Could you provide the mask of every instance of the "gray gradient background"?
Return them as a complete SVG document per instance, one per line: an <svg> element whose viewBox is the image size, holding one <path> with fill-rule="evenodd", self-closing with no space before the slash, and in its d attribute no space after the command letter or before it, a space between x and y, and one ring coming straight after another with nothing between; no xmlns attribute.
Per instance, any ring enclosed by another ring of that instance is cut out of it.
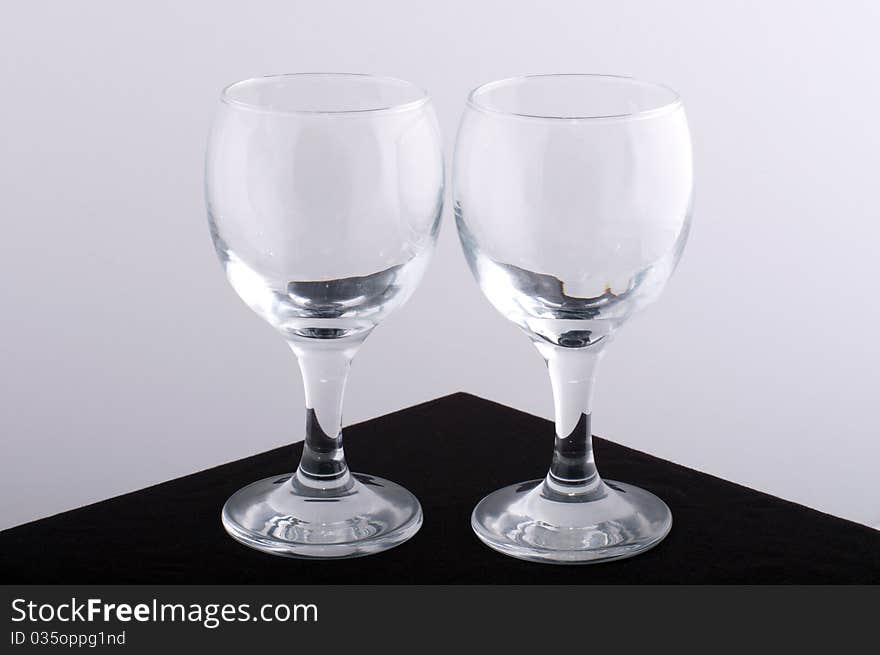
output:
<svg viewBox="0 0 880 655"><path fill-rule="evenodd" d="M880 146L880 4L873 2L467 2L78 2L4 3L0 20L0 214L3 228L0 240L0 529L287 443L301 436L302 392L297 365L282 340L238 299L224 279L210 244L202 196L203 150L218 91L231 81L264 73L325 70L374 72L405 78L427 87L435 99L450 163L456 126L468 89L486 81L519 73L573 71L621 73L667 83L680 91L690 114L697 170L696 221L683 262L660 301L624 328L602 364L596 400L595 430L616 441L850 519L880 527L880 491L877 399L880 356L877 290ZM345 423L355 422L462 389L546 417L553 411L545 367L526 337L494 311L478 291L460 253L448 204L434 264L411 301L372 335L355 363L347 397Z"/></svg>

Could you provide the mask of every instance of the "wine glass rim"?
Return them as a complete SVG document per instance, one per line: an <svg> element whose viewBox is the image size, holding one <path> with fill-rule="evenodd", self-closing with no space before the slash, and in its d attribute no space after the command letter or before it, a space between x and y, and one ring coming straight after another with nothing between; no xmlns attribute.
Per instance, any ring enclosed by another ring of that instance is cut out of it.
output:
<svg viewBox="0 0 880 655"><path fill-rule="evenodd" d="M430 101L430 97L426 89L411 82L396 77L366 73L338 72L296 72L264 75L239 80L224 87L220 95L221 102L229 106L257 112L286 115L331 116L358 116L405 112L422 107ZM398 84L412 90L418 96L411 100L400 103L383 104L378 106L358 109L302 109L298 108L282 109L274 108L242 100L232 97L232 92L238 87L269 80L288 79L301 79L310 77L315 78L334 78L365 79Z"/></svg>
<svg viewBox="0 0 880 655"><path fill-rule="evenodd" d="M468 95L467 106L477 111L511 117L532 120L578 122L617 120L636 120L654 117L674 111L682 106L681 98L677 92L667 85L644 81L634 77L623 75L596 73L540 73L515 76L492 81L474 88ZM671 100L647 108L629 112L606 114L586 114L564 115L538 114L510 111L493 107L479 101L477 96L483 92L515 83L544 78L586 78L622 81L671 93Z"/></svg>

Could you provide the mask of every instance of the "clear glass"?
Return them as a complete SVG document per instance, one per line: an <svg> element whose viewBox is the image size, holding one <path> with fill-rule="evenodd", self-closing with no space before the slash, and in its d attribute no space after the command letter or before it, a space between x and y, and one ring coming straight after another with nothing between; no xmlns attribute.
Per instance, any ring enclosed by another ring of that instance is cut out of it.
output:
<svg viewBox="0 0 880 655"><path fill-rule="evenodd" d="M349 74L296 74L250 79L224 89L208 144L206 163L206 194L211 236L230 284L249 307L279 331L296 355L303 376L307 414L303 454L297 471L256 482L235 493L223 507L222 521L230 535L249 546L274 554L308 558L352 557L382 551L409 539L420 527L423 513L415 496L397 484L373 476L350 473L344 456L341 432L342 398L351 360L372 330L410 296L422 277L434 247L442 209L444 176L441 140L435 114L427 94L413 84L389 78Z"/></svg>
<svg viewBox="0 0 880 655"><path fill-rule="evenodd" d="M556 437L550 471L544 479L515 484L484 497L472 514L472 526L479 538L493 549L523 559L561 563L584 563L632 556L657 544L671 529L671 515L667 506L653 494L628 484L601 480L593 459L590 427L592 389L598 361L615 332L631 315L657 297L676 266L687 237L691 217L692 157L687 121L679 96L668 88L621 77L579 74L530 76L490 83L471 92L459 129L454 166L455 215L462 246L472 272L488 300L532 339L548 366L554 396Z"/></svg>

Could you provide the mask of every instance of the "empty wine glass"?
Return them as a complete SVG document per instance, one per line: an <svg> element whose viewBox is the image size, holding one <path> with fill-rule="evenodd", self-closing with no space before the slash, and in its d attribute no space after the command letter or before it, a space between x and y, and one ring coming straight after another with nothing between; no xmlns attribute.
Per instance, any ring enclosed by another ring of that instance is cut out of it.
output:
<svg viewBox="0 0 880 655"><path fill-rule="evenodd" d="M209 140L206 162L206 194L211 236L229 282L246 304L281 333L298 359L305 387L306 421L303 455L295 473L264 479L241 489L228 500L221 513L224 526L232 537L256 549L285 556L323 558L352 557L385 550L410 538L421 527L422 511L417 499L403 487L377 477L350 473L344 457L341 434L342 397L352 357L375 326L408 298L423 276L435 243L442 207L444 174L440 134L429 96L411 83L389 78L350 74L292 74L250 79L224 89Z"/></svg>
<svg viewBox="0 0 880 655"><path fill-rule="evenodd" d="M562 563L590 562L632 556L660 542L671 528L671 511L657 496L629 484L601 480L593 460L590 426L592 389L597 364L616 329L635 312L656 298L674 269L687 239L691 213L692 171L691 147L684 109L676 93L665 87L616 76L574 74L529 76L489 83L471 92L458 134L454 173L455 216L463 250L479 286L495 308L529 335L548 365L554 397L556 438L550 471L544 479L515 484L492 493L476 505L471 524L481 541L501 552L524 559Z"/></svg>

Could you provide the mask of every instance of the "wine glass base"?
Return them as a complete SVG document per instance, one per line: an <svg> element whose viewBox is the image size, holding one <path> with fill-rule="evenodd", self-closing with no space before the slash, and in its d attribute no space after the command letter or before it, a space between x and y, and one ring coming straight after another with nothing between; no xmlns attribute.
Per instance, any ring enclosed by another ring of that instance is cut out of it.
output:
<svg viewBox="0 0 880 655"><path fill-rule="evenodd" d="M635 486L613 481L604 482L599 492L583 500L546 493L543 479L502 488L487 496L474 509L471 520L472 528L483 543L500 552L519 559L560 564L582 564L626 558L642 553L659 543L671 530L672 516L666 504L653 494Z"/></svg>
<svg viewBox="0 0 880 655"><path fill-rule="evenodd" d="M245 487L229 498L222 510L222 525L234 539L254 549L281 556L311 559L333 559L358 557L384 551L400 544L412 537L422 525L422 509L415 496L399 485L381 478L354 473L352 487L341 494L304 494L291 484L294 473L261 480Z"/></svg>

